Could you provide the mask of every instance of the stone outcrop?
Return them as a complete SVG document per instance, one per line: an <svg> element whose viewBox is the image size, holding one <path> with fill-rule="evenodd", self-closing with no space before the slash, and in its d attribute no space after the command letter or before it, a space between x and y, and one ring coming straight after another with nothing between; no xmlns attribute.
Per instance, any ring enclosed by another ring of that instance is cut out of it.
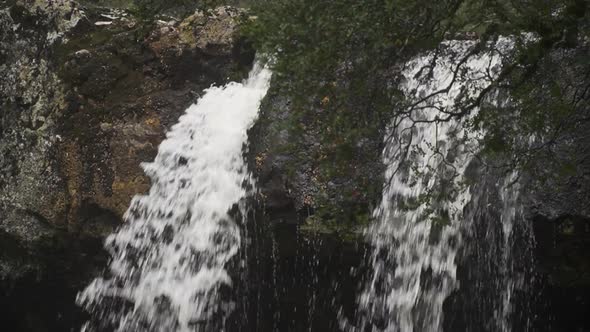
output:
<svg viewBox="0 0 590 332"><path fill-rule="evenodd" d="M191 48L197 48L203 52L212 55L223 55L231 52L234 44L235 34L235 20L244 15L243 10L225 6L226 7L220 7L210 12L206 13L202 11L198 11L181 22L179 27L180 39Z"/></svg>
<svg viewBox="0 0 590 332"><path fill-rule="evenodd" d="M74 2L65 0L47 1L22 0L7 4L0 12L0 72L4 78L0 85L0 171L0 229L27 241L36 241L41 234L51 235L56 231L97 236L106 234L119 224L132 196L149 190L149 182L139 164L152 160L166 131L205 88L243 77L253 60L253 53L244 42L237 37L237 25L243 14L241 10L224 6L208 12L198 11L186 19L140 21L126 11L101 8L82 8Z"/></svg>
<svg viewBox="0 0 590 332"><path fill-rule="evenodd" d="M590 131L590 126L584 125L577 130L568 134L568 139L557 143L554 148L555 154L544 157L546 162L536 177L548 179L544 181L533 181L534 191L530 198L530 213L535 234L535 247L540 270L547 276L551 285L564 288L583 287L590 291L590 264L587 256L590 251L590 137L586 134Z"/></svg>
<svg viewBox="0 0 590 332"><path fill-rule="evenodd" d="M327 143L323 142L321 132L326 129L316 122L303 120L294 127L293 122L294 106L280 86L274 84L270 89L262 104L259 119L250 132L250 167L255 171L260 191L260 200L273 220L280 222L304 223L310 230L334 232L350 235L368 222L370 213L380 197L383 180L383 165L381 160L382 136L378 133L355 144L347 157L342 160L328 160L325 151L330 148ZM292 129L298 126L303 129L296 132ZM351 103L350 108L359 106ZM322 112L319 105L317 112Z"/></svg>
<svg viewBox="0 0 590 332"><path fill-rule="evenodd" d="M20 1L10 7L0 10L1 33L0 50L2 59L0 69L3 79L0 85L0 104L2 109L0 127L1 136L0 145L0 205L2 212L1 223L23 236L33 236L34 228L28 228L26 222L19 225L18 219L34 218L45 224L49 220L59 220L65 217L63 208L66 204L66 193L61 188L63 182L58 173L57 163L50 156L55 155L58 141L57 128L60 112L66 106L65 96L58 75L53 69L49 58L48 49L52 47L56 36L65 33L65 28L78 20L75 9L68 14L74 21L68 21L64 12L65 4L56 7L44 6L38 2L25 3Z"/></svg>

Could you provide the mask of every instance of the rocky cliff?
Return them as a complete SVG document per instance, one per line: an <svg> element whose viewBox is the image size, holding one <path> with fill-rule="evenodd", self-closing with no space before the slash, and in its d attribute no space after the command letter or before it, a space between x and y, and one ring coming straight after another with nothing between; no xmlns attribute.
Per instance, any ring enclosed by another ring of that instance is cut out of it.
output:
<svg viewBox="0 0 590 332"><path fill-rule="evenodd" d="M45 1L19 0L3 5L0 11L0 71L3 78L0 89L0 230L31 243L58 232L103 236L119 224L132 196L149 189L149 183L139 164L153 158L166 131L205 88L244 76L252 62L254 53L237 35L237 24L244 16L244 11L230 7L220 7L214 10L198 11L187 17L160 16L149 19L136 17L126 10L92 6L84 7L72 1Z"/></svg>

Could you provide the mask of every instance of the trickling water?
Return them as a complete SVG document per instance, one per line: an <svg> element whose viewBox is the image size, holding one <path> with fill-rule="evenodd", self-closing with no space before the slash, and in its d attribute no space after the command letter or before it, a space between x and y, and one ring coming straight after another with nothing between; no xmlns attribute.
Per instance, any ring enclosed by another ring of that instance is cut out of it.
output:
<svg viewBox="0 0 590 332"><path fill-rule="evenodd" d="M359 298L360 330L405 331L442 331L444 301L458 286L456 259L463 242L462 227L469 227L471 216L465 207L469 202L477 200L467 183L466 171L477 150L477 140L482 137L480 132L466 130L464 125L479 109L473 109L470 116L452 117L448 114L460 112L456 105L471 100L490 84L501 70L501 57L496 53L472 52L476 42L468 41L450 41L444 43L438 52L420 56L409 62L403 74L405 78L402 88L411 101L418 101L396 116L386 139L383 159L386 166L386 183L381 204L374 212L375 223L366 231L374 250L369 261L373 271ZM502 215L505 237L510 238L510 228L515 214L513 205L507 204ZM506 319L510 310L510 285L502 295L506 303L498 319ZM506 49L511 45L507 39L501 39L495 48ZM505 197L505 201L515 201L515 191ZM496 103L501 101L488 98L485 102Z"/></svg>
<svg viewBox="0 0 590 332"><path fill-rule="evenodd" d="M518 200L519 190L519 186L517 182L517 174L513 172L506 180L501 189L500 196L503 205L501 215L502 232L503 236L502 246L504 249L502 253L501 264L501 275L508 280L502 281L503 287L501 294L501 298L502 304L495 320L499 323L499 330L505 332L511 330L510 321L511 307L514 284L514 280L510 274L511 270L510 262L512 253L512 247L511 243L513 231L513 224L517 217L520 211L518 211L520 207Z"/></svg>
<svg viewBox="0 0 590 332"><path fill-rule="evenodd" d="M210 87L198 103L189 107L161 144L155 162L143 164L143 168L153 182L149 194L136 196L125 216L126 224L116 233L108 237L105 245L112 257L109 268L102 277L95 279L78 297L77 301L91 312L93 319L86 325L87 329L110 327L120 331L187 331L210 329L212 324L222 331L223 321L234 305L220 293L223 288L231 286L232 281L225 266L237 253L241 243L240 227L227 212L248 195L252 182L242 156L242 150L247 141L247 132L256 118L261 100L268 89L271 72L257 64L244 83L230 83L223 87Z"/></svg>

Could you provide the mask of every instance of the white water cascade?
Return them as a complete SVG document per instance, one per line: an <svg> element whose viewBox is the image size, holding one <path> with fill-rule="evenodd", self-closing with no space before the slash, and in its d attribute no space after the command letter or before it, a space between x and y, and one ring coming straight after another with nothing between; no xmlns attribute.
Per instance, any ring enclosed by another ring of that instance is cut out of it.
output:
<svg viewBox="0 0 590 332"><path fill-rule="evenodd" d="M443 303L450 293L458 287L456 258L463 241L461 229L470 223L470 217L466 204L477 199L467 183L466 171L476 152L481 132L466 129L465 122L471 120L478 111L475 107L468 116L454 117L448 115L462 111L455 106L473 100L482 90L487 88L500 71L502 63L500 53L484 52L473 52L476 41L447 41L442 44L438 51L419 56L408 62L403 73L405 80L401 87L413 104L397 114L386 137L383 158L386 167L386 184L380 206L374 212L375 221L366 232L373 249L370 259L371 274L359 297L360 326L352 329L362 331L442 331ZM511 236L509 227L515 214L513 205L505 205L512 210L502 214L506 237ZM495 47L498 51L509 49L511 44L508 39L500 39ZM509 305L510 289L500 296ZM444 199L425 200L444 193ZM495 103L501 102L488 97L484 102ZM498 316L507 316L507 312L499 312ZM515 200L514 193L508 199Z"/></svg>
<svg viewBox="0 0 590 332"><path fill-rule="evenodd" d="M225 316L232 310L232 302L221 297L220 289L232 284L226 265L239 251L241 239L239 224L227 213L248 195L253 183L242 156L244 146L247 142L247 132L257 117L259 105L269 86L271 72L257 64L243 83L230 83L223 87L210 87L196 104L189 107L161 144L154 162L141 165L153 182L149 194L135 196L125 216L126 223L120 230L107 238L105 246L112 256L110 264L103 276L96 279L78 296L77 302L91 312L95 322L86 324L85 330L92 330L107 326L118 331L190 331L210 329L209 321Z"/></svg>

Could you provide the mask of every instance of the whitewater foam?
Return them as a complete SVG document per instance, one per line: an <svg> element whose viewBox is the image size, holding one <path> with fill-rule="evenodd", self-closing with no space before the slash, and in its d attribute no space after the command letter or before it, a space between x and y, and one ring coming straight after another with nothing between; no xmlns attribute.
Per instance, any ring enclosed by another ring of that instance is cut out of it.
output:
<svg viewBox="0 0 590 332"><path fill-rule="evenodd" d="M155 161L141 165L153 183L148 194L135 196L125 216L126 224L107 238L105 246L112 258L107 270L78 295L77 302L91 312L93 318L85 327L90 330L95 326L109 326L119 331L141 330L148 331L189 331L205 329L213 321L221 321L231 312L233 304L219 293L221 288L231 287L232 281L226 267L238 251L242 240L238 223L228 212L250 193L253 183L243 158L243 148L247 143L247 132L257 117L259 106L269 86L271 72L257 63L244 83L230 83L223 87L210 87L196 104L189 107L160 145Z"/></svg>

